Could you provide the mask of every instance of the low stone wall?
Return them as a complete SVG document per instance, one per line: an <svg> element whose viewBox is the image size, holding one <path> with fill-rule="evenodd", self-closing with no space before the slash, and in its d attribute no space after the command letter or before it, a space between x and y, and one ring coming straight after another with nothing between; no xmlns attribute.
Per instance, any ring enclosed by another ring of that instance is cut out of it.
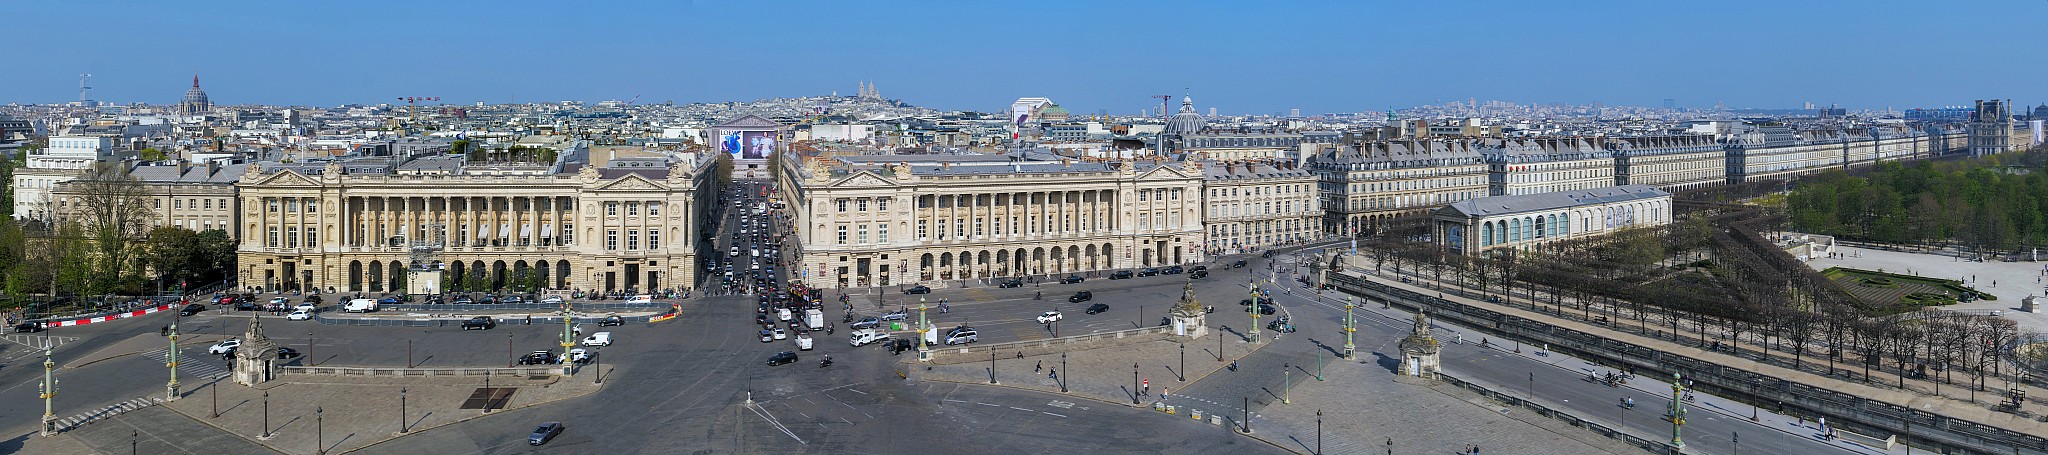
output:
<svg viewBox="0 0 2048 455"><path fill-rule="evenodd" d="M1001 343L973 344L957 346L933 346L931 364L947 365L989 360L989 352L994 351L998 357L1011 358L1022 356L1033 356L1145 343L1176 338L1170 326L1160 326L1045 339Z"/></svg>
<svg viewBox="0 0 2048 455"><path fill-rule="evenodd" d="M496 368L394 368L348 367L284 366L281 372L288 375L370 376L401 377L455 377L478 376L550 376L559 374L562 369L558 366Z"/></svg>

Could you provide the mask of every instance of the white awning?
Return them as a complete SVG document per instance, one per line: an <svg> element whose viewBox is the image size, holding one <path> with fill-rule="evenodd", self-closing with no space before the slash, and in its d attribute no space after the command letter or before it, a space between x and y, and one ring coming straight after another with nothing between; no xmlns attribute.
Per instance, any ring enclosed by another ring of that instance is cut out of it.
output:
<svg viewBox="0 0 2048 455"><path fill-rule="evenodd" d="M482 224L477 231L477 239L482 240L486 240L490 237L488 236L489 230L490 225L486 224Z"/></svg>
<svg viewBox="0 0 2048 455"><path fill-rule="evenodd" d="M543 224L542 231L541 238L554 238L554 227L551 223L549 224Z"/></svg>
<svg viewBox="0 0 2048 455"><path fill-rule="evenodd" d="M499 238L509 238L511 233L512 225L508 224L500 225L499 235L498 233Z"/></svg>
<svg viewBox="0 0 2048 455"><path fill-rule="evenodd" d="M531 238L532 234L533 226L530 224L522 224L520 231L520 238Z"/></svg>

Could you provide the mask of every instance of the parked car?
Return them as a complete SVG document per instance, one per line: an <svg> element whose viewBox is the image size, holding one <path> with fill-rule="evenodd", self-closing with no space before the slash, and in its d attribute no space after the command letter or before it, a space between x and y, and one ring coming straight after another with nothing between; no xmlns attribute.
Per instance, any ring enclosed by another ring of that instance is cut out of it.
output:
<svg viewBox="0 0 2048 455"><path fill-rule="evenodd" d="M767 366L776 366L793 363L799 360L798 355L794 352L788 351L784 351L775 354L770 357L767 362Z"/></svg>
<svg viewBox="0 0 2048 455"><path fill-rule="evenodd" d="M1014 278L998 282L998 288L1016 288L1020 287L1024 284L1022 280Z"/></svg>
<svg viewBox="0 0 2048 455"><path fill-rule="evenodd" d="M394 305L400 303L399 299L395 297L387 296L377 300L377 303L381 305Z"/></svg>
<svg viewBox="0 0 2048 455"><path fill-rule="evenodd" d="M296 310L286 316L285 319L294 321L301 320L310 320L312 316L312 312L311 311L300 309L302 310Z"/></svg>
<svg viewBox="0 0 2048 455"><path fill-rule="evenodd" d="M528 441L531 446L537 446L545 444L564 430L563 424L559 422L546 422L540 425L529 437Z"/></svg>
<svg viewBox="0 0 2048 455"><path fill-rule="evenodd" d="M907 319L907 312L903 311L896 311L892 312L886 313L880 317L880 321L899 321Z"/></svg>
<svg viewBox="0 0 2048 455"><path fill-rule="evenodd" d="M1208 267L1205 265L1196 265L1189 269L1192 272L1204 272L1208 271Z"/></svg>
<svg viewBox="0 0 2048 455"><path fill-rule="evenodd" d="M1159 269L1155 268L1146 268L1139 271L1136 275L1141 277L1148 276L1155 276L1159 274Z"/></svg>
<svg viewBox="0 0 2048 455"><path fill-rule="evenodd" d="M1081 283L1085 281L1085 279L1077 275L1070 275L1060 281L1064 284L1070 284Z"/></svg>
<svg viewBox="0 0 2048 455"><path fill-rule="evenodd" d="M277 359L288 359L300 356L300 353L294 349L287 347L278 347L277 352Z"/></svg>
<svg viewBox="0 0 2048 455"><path fill-rule="evenodd" d="M772 338L776 340L787 339L789 334L783 329L778 327L772 330Z"/></svg>
<svg viewBox="0 0 2048 455"><path fill-rule="evenodd" d="M1197 279L1206 278L1210 273L1206 270L1196 270L1189 274L1191 279Z"/></svg>
<svg viewBox="0 0 2048 455"><path fill-rule="evenodd" d="M765 343L773 341L773 334L771 330L768 329L764 329L759 331L758 335L759 341Z"/></svg>
<svg viewBox="0 0 2048 455"><path fill-rule="evenodd" d="M1077 303L1092 300L1092 291L1078 291L1068 299L1070 303Z"/></svg>
<svg viewBox="0 0 2048 455"><path fill-rule="evenodd" d="M475 301L468 297L458 297L449 303L454 304L475 304Z"/></svg>
<svg viewBox="0 0 2048 455"><path fill-rule="evenodd" d="M223 355L229 353L237 349L241 343L241 340L231 338L209 347L208 354Z"/></svg>
<svg viewBox="0 0 2048 455"><path fill-rule="evenodd" d="M1273 305L1261 303L1256 306L1260 314L1265 315L1272 315L1276 313L1276 309ZM1246 306L1246 312L1254 311L1252 306Z"/></svg>
<svg viewBox="0 0 2048 455"><path fill-rule="evenodd" d="M928 294L931 292L931 288L923 285L916 285L903 291L904 294Z"/></svg>
<svg viewBox="0 0 2048 455"><path fill-rule="evenodd" d="M539 303L546 304L559 304L564 303L564 299L561 296L551 295L540 299Z"/></svg>
<svg viewBox="0 0 2048 455"><path fill-rule="evenodd" d="M1063 319L1063 315L1057 311L1046 311L1036 318L1037 322L1041 324L1048 324Z"/></svg>
<svg viewBox="0 0 2048 455"><path fill-rule="evenodd" d="M32 333L44 330L40 323L30 322L23 322L14 326L13 329L16 333Z"/></svg>
<svg viewBox="0 0 2048 455"><path fill-rule="evenodd" d="M540 365L553 364L557 358L550 350L538 350L522 356L518 363L521 365Z"/></svg>
<svg viewBox="0 0 2048 455"><path fill-rule="evenodd" d="M316 302L307 302L305 303L301 303L294 307L294 311L301 311L312 312L316 310L318 303Z"/></svg>
<svg viewBox="0 0 2048 455"><path fill-rule="evenodd" d="M581 341L582 346L609 346L612 342L611 332L605 331L603 332L597 332Z"/></svg>
<svg viewBox="0 0 2048 455"><path fill-rule="evenodd" d="M1115 271L1117 272L1112 272L1108 278L1113 280L1124 279L1128 279L1133 277L1133 273L1130 271Z"/></svg>
<svg viewBox="0 0 2048 455"><path fill-rule="evenodd" d="M592 354L587 350L583 348L572 348L564 355L563 362L579 364L589 363L592 359Z"/></svg>
<svg viewBox="0 0 2048 455"><path fill-rule="evenodd" d="M261 305L251 302L244 301L236 303L233 308L236 311L261 311L265 308Z"/></svg>
<svg viewBox="0 0 2048 455"><path fill-rule="evenodd" d="M879 318L873 317L868 317L852 323L849 327L856 330L865 329L872 329L880 326L881 322Z"/></svg>
<svg viewBox="0 0 2048 455"><path fill-rule="evenodd" d="M1169 275L1174 274L1179 274L1184 272L1184 267L1176 265L1177 266L1173 266L1167 267L1161 270L1161 274L1165 274Z"/></svg>
<svg viewBox="0 0 2048 455"><path fill-rule="evenodd" d="M477 316L466 320L462 325L462 330L487 330L495 327L495 321L491 318L487 316Z"/></svg>
<svg viewBox="0 0 2048 455"><path fill-rule="evenodd" d="M1090 306L1085 310L1085 314L1097 314L1105 312L1109 310L1109 305L1101 303L1097 303Z"/></svg>

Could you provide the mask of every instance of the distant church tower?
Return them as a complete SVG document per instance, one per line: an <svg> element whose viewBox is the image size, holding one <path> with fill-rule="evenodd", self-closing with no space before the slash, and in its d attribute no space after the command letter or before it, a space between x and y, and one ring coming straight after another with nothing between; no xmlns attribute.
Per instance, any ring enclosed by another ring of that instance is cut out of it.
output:
<svg viewBox="0 0 2048 455"><path fill-rule="evenodd" d="M177 112L184 116L193 116L202 115L210 110L211 105L207 95L200 87L198 77L194 75L192 87L187 91L177 107Z"/></svg>

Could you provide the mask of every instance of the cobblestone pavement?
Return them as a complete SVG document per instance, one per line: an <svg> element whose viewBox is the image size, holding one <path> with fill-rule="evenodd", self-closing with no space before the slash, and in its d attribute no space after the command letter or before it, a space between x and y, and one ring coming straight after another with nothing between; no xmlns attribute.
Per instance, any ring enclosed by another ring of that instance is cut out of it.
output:
<svg viewBox="0 0 2048 455"><path fill-rule="evenodd" d="M1225 362L1215 356L1217 332L1211 334L1187 345L1187 384L1178 381L1180 343L1158 342L1066 353L1066 367L1058 370L1073 396L1132 406L1134 382L1140 390L1149 378L1151 392L1135 398L1145 407L1158 403L1176 406L1174 415L1159 414L1161 418L1190 418L1194 411L1222 417L1220 425L1209 425L1219 431L1230 431L1239 426L1250 398L1252 436L1288 451L1312 453L1317 445L1317 410L1323 411L1322 447L1329 453L1381 453L1389 436L1395 439L1397 453L1452 453L1472 444L1504 450L1490 453L1559 454L1632 453L1628 449L1578 429L1558 430L1530 424L1498 412L1472 393L1394 382L1392 372L1373 363L1370 349L1360 346L1361 362L1339 361L1330 351L1324 353L1323 382L1315 379L1314 351L1326 348L1300 333L1275 335L1267 331L1256 351L1234 332L1223 332ZM998 356L995 360L995 378L1002 386L1057 392L1060 385L1048 374L1060 365L1060 355L1014 357ZM913 370L922 379L984 384L989 382L989 362L975 362ZM1229 360L1238 362L1238 371L1228 370ZM1306 364L1289 364L1290 359L1308 359ZM1283 363L1294 372L1283 378ZM1131 365L1138 365L1135 382ZM1033 373L1042 364L1045 371Z"/></svg>

